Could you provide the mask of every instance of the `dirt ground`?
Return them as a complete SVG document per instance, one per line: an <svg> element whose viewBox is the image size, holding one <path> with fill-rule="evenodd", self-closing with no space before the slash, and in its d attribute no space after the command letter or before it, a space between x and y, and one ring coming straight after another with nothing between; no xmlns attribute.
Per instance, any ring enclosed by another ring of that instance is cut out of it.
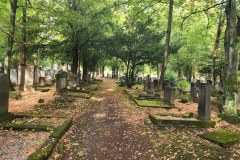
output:
<svg viewBox="0 0 240 160"><path fill-rule="evenodd" d="M9 105L9 112L19 113L20 112L25 112L29 110L33 110L35 105L38 103L39 99L44 99L46 104L47 103L54 99L55 87L51 87L49 91L47 92L36 91L32 92L30 91L26 91L21 93L22 97L19 99L18 100L10 98Z"/></svg>
<svg viewBox="0 0 240 160"><path fill-rule="evenodd" d="M18 101L14 102L10 102L12 105L12 110L17 112L26 110L30 113L50 114L60 116L70 116L74 117L74 122L72 126L62 139L65 143L64 148L63 159L68 160L113 160L117 159L130 160L135 159L139 160L174 159L214 159L218 159L231 160L240 159L240 149L236 147L223 148L200 138L198 135L207 131L222 129L228 129L236 131L240 131L240 125L232 125L220 120L217 116L217 112L212 114L212 119L217 121L217 128L209 129L178 128L170 127L159 128L149 122L148 114L152 113L156 114L161 113L180 115L186 115L192 112L196 114L197 108L197 104L182 104L176 101L177 108L169 110L156 108L140 108L125 94L122 87L118 87L112 79L105 79L98 88L91 99L84 99L77 96L77 94L63 94L54 96L54 100L52 100L54 91L33 95L34 102L25 106L24 102L28 101L32 94L27 94L25 98L21 100L17 108L19 108L14 110L14 103L18 105ZM37 102L40 96L48 98L49 102L32 110L35 102ZM55 151L49 159L54 159L57 153Z"/></svg>

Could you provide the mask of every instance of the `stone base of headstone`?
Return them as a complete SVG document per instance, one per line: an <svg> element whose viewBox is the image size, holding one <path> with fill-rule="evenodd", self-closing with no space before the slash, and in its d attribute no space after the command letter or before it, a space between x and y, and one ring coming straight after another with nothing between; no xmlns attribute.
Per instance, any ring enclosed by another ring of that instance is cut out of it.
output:
<svg viewBox="0 0 240 160"><path fill-rule="evenodd" d="M138 97L141 99L156 99L156 95L154 94L140 94Z"/></svg>
<svg viewBox="0 0 240 160"><path fill-rule="evenodd" d="M199 93L198 110L198 118L202 120L210 120L211 118L211 85L207 83L200 83L199 86Z"/></svg>

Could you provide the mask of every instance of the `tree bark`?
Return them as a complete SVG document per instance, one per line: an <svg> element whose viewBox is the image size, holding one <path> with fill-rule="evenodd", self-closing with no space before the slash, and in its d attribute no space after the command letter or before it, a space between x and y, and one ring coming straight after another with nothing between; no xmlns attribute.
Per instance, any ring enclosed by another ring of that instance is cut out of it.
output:
<svg viewBox="0 0 240 160"><path fill-rule="evenodd" d="M75 36L75 43L73 48L73 52L72 67L72 73L77 74L78 66L78 60L79 56L78 52L77 39Z"/></svg>
<svg viewBox="0 0 240 160"><path fill-rule="evenodd" d="M228 0L226 6L226 12L227 22L224 41L225 55L226 62L225 67L225 73L224 88L225 100L225 104L223 108L222 119L224 119L228 121L228 122L235 123L238 121L238 91L238 62L237 41L236 20L236 0Z"/></svg>
<svg viewBox="0 0 240 160"><path fill-rule="evenodd" d="M27 48L26 44L27 42L27 38L26 34L27 34L26 26L27 20L26 22L27 16L27 0L25 0L25 7L23 7L22 22L22 27L23 25L22 32L22 65L26 66L26 62L27 58L26 59L27 52ZM19 88L20 91L24 91L25 79L25 69L21 69L21 76Z"/></svg>
<svg viewBox="0 0 240 160"><path fill-rule="evenodd" d="M218 27L217 34L215 42L213 51L212 56L212 66L211 70L212 76L213 86L217 85L216 84L217 77L216 68L216 61L219 45L220 39L221 37L222 29L224 22L224 20L222 16L222 6L219 13L220 14L219 17Z"/></svg>
<svg viewBox="0 0 240 160"><path fill-rule="evenodd" d="M168 57L169 51L170 40L171 34L172 18L173 8L174 0L170 0L169 8L168 21L166 36L166 41L164 55L164 61L162 67L160 78L160 88L158 89L163 90L163 86L165 73L167 68Z"/></svg>

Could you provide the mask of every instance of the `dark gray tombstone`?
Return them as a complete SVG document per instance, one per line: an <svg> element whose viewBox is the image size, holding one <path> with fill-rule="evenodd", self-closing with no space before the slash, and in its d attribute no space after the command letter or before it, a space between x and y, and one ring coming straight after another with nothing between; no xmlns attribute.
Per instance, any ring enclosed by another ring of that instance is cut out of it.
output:
<svg viewBox="0 0 240 160"><path fill-rule="evenodd" d="M199 86L199 93L198 110L198 118L202 120L210 120L211 118L211 85L207 83L200 83Z"/></svg>
<svg viewBox="0 0 240 160"><path fill-rule="evenodd" d="M0 114L8 113L9 96L9 91L10 83L9 78L7 74L4 74L0 73Z"/></svg>
<svg viewBox="0 0 240 160"><path fill-rule="evenodd" d="M197 93L198 87L197 89L197 84L192 82L191 84L190 93L190 97L195 98L197 98Z"/></svg>
<svg viewBox="0 0 240 160"><path fill-rule="evenodd" d="M153 94L154 92L154 84L152 80L150 80L147 85L147 91L145 91L149 94Z"/></svg>
<svg viewBox="0 0 240 160"><path fill-rule="evenodd" d="M213 84L212 80L207 80L207 83L211 85L212 87L212 82Z"/></svg>
<svg viewBox="0 0 240 160"><path fill-rule="evenodd" d="M155 91L156 89L157 91L159 84L159 80L158 79L154 79L153 82Z"/></svg>
<svg viewBox="0 0 240 160"><path fill-rule="evenodd" d="M67 87L67 76L68 78L67 72L60 70L62 71L59 71L56 75L56 92L60 92L62 88L63 89L66 89Z"/></svg>
<svg viewBox="0 0 240 160"><path fill-rule="evenodd" d="M165 87L170 87L170 81L169 80L165 80L164 79L163 88L165 91Z"/></svg>
<svg viewBox="0 0 240 160"><path fill-rule="evenodd" d="M4 73L4 67L0 67L0 73Z"/></svg>
<svg viewBox="0 0 240 160"><path fill-rule="evenodd" d="M175 87L166 86L164 90L164 99L170 103L173 104L175 103L176 94L177 88Z"/></svg>

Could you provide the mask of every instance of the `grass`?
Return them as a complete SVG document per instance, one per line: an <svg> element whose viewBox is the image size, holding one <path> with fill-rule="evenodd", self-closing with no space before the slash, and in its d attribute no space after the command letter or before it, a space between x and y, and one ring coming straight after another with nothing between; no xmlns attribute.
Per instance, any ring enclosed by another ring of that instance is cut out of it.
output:
<svg viewBox="0 0 240 160"><path fill-rule="evenodd" d="M223 147L224 147L235 144L235 143L239 143L240 141L240 133L233 132L228 130L217 130L219 131L209 132L205 133L200 135L199 136L212 142L218 144Z"/></svg>

